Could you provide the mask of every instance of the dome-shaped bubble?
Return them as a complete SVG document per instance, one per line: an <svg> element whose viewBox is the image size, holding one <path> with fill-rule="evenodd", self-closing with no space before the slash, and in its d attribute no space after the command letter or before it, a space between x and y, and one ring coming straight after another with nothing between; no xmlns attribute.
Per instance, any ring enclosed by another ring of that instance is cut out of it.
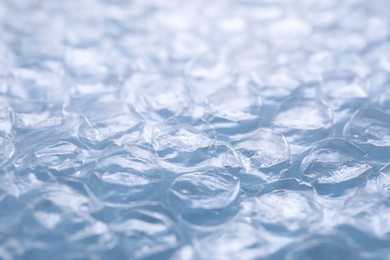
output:
<svg viewBox="0 0 390 260"><path fill-rule="evenodd" d="M238 224L231 225L217 232L213 232L212 234L196 239L194 243L196 250L195 256L200 259L207 259L211 255L218 255L222 259L240 258L251 259L257 259L265 257L270 253L269 243L261 234L260 230L246 223L236 223ZM230 245L227 248L226 245Z"/></svg>
<svg viewBox="0 0 390 260"><path fill-rule="evenodd" d="M277 111L273 121L273 125L276 130L281 132L285 135L291 146L292 152L294 154L300 153L308 149L313 142L318 141L330 135L333 122L332 112L325 104L320 101L306 98L293 98L283 102Z"/></svg>
<svg viewBox="0 0 390 260"><path fill-rule="evenodd" d="M150 147L141 144L137 144L129 147L119 147L108 152L98 159L94 167L83 174L88 174L87 184L90 188L91 192L99 199L107 203L112 203L125 204L139 200L146 200L150 198L158 185L161 181L162 177L160 169L158 167L157 160L154 153Z"/></svg>
<svg viewBox="0 0 390 260"><path fill-rule="evenodd" d="M346 260L359 259L360 255L345 241L337 237L314 236L307 239L303 241L300 241L299 245L293 245L289 248L287 252L286 259L290 260L297 259L318 259L322 260L329 259Z"/></svg>
<svg viewBox="0 0 390 260"><path fill-rule="evenodd" d="M169 256L169 253L178 247L181 241L182 237L175 223L177 220L169 210L162 206L155 203L140 203L135 205L129 204L122 207L105 207L93 213L94 218L107 225L113 234L114 238L113 243L108 245L110 247L99 249L109 256L117 254L120 259L146 259L148 258L155 259L162 255Z"/></svg>
<svg viewBox="0 0 390 260"><path fill-rule="evenodd" d="M217 135L219 135L221 139L225 139L230 140L233 136L252 132L258 128L261 122L261 109L262 103L260 98L248 89L239 87L237 88L230 88L222 89L214 93L207 98L205 111L206 115L206 119L215 130Z"/></svg>
<svg viewBox="0 0 390 260"><path fill-rule="evenodd" d="M317 143L306 157L302 161L300 169L302 179L309 181L316 187L317 191L323 194L327 194L337 196L344 193L349 188L355 189L365 184L366 180L372 169L372 166L366 162L368 158L367 153L355 145L343 139L336 138L332 138Z"/></svg>
<svg viewBox="0 0 390 260"><path fill-rule="evenodd" d="M279 235L293 236L309 232L320 225L322 218L322 208L320 204L316 202L316 198L313 193L313 189L310 185L298 181L294 179L285 179L279 181L267 183L260 187L260 191L255 199L255 203L252 210L252 217L254 222L260 224L269 231Z"/></svg>
<svg viewBox="0 0 390 260"><path fill-rule="evenodd" d="M168 201L171 208L175 212L186 222L192 226L203 228L212 227L216 225L220 225L227 221L231 220L235 216L237 209L237 201L240 188L240 183L238 178L218 169L212 169L207 171L184 174L176 178L170 187L168 193Z"/></svg>
<svg viewBox="0 0 390 260"><path fill-rule="evenodd" d="M127 107L120 103L111 103L91 103L87 108L80 112L80 121L78 129L78 136L84 145L97 149L102 149L113 144L120 145L133 142L137 140L141 134L144 126L144 120L140 114L135 111L133 107Z"/></svg>
<svg viewBox="0 0 390 260"><path fill-rule="evenodd" d="M163 124L156 125L153 130L152 137L152 145L158 156L160 164L163 168L177 173L194 171L200 169L205 169L209 166L211 158L213 157L213 148L215 141L215 133L212 127L204 120L200 120L193 122L187 118L170 118Z"/></svg>
<svg viewBox="0 0 390 260"><path fill-rule="evenodd" d="M251 134L242 136L237 140L232 141L231 144L235 154L228 154L225 160L225 166L238 167L242 168L240 176L243 187L256 189L256 186L264 182L280 178L290 165L290 150L288 142L283 135L266 129L259 129ZM232 159L233 155L236 159L236 165Z"/></svg>
<svg viewBox="0 0 390 260"><path fill-rule="evenodd" d="M138 112L148 119L159 122L163 121L173 116L178 116L184 113L189 107L192 101L189 91L183 78L174 77L166 78L160 75L153 75L146 78L146 76L141 74L142 75L134 74L126 83L123 91L125 96L125 101L129 104L135 107Z"/></svg>

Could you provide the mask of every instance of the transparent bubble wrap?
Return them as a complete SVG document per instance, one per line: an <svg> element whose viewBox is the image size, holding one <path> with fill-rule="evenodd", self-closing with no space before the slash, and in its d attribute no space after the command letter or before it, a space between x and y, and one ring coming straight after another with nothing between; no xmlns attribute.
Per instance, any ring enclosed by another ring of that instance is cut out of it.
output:
<svg viewBox="0 0 390 260"><path fill-rule="evenodd" d="M0 0L0 259L169 259L174 260L217 259L390 259L390 0L198 0L79 0Z"/></svg>

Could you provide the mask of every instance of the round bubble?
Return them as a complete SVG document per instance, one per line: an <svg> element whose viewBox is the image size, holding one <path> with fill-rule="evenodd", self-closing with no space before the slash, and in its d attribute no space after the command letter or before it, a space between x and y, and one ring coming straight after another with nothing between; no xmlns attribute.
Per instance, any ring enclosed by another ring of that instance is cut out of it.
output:
<svg viewBox="0 0 390 260"><path fill-rule="evenodd" d="M372 167L367 162L367 153L355 145L343 139L336 138L332 138L317 143L310 152L303 160L300 167L301 177L306 180L312 183L320 193L336 196L340 195L350 188L355 189L364 185L368 176L372 172Z"/></svg>
<svg viewBox="0 0 390 260"><path fill-rule="evenodd" d="M175 212L186 222L192 226L203 228L211 227L216 225L220 225L232 219L237 212L237 201L240 188L240 182L238 178L218 169L199 172L184 174L176 178L169 189L168 194L168 201L171 208Z"/></svg>
<svg viewBox="0 0 390 260"><path fill-rule="evenodd" d="M215 141L215 133L212 127L204 120L193 121L187 118L171 118L163 124L156 125L153 130L152 137L152 145L158 156L161 167L170 171L178 173L189 172L202 169L206 169L208 167L213 156L213 148Z"/></svg>

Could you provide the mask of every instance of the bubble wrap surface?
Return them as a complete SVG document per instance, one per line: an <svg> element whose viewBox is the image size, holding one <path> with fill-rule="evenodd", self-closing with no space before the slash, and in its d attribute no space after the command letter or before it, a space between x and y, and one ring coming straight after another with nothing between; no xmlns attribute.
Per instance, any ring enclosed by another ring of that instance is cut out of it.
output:
<svg viewBox="0 0 390 260"><path fill-rule="evenodd" d="M1 0L0 5L0 259L168 259L173 260L224 259L390 259L390 2L386 0L217 0L213 1L105 0Z"/></svg>

